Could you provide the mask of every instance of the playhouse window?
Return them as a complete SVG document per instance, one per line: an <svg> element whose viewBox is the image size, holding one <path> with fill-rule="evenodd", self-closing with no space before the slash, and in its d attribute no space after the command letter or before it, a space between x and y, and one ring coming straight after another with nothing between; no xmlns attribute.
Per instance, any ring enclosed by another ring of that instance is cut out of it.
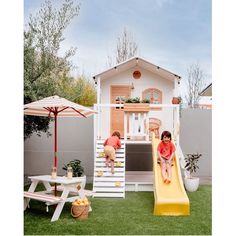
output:
<svg viewBox="0 0 236 236"><path fill-rule="evenodd" d="M158 89L154 88L150 88L143 91L143 99L149 99L151 104L161 104L162 102L162 92ZM159 110L161 108L155 108Z"/></svg>

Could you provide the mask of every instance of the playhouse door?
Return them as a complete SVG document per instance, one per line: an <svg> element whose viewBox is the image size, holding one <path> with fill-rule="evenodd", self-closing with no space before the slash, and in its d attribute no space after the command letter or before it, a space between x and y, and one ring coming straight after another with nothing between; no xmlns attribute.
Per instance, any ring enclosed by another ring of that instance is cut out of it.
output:
<svg viewBox="0 0 236 236"><path fill-rule="evenodd" d="M111 130L111 134L115 131L119 131L121 135L121 138L124 138L124 113L123 108L117 107L115 108L111 108L111 125L110 123ZM120 85L116 85L118 86L111 86L111 101L109 101L113 104L119 104L124 103L125 100L130 97L130 86Z"/></svg>

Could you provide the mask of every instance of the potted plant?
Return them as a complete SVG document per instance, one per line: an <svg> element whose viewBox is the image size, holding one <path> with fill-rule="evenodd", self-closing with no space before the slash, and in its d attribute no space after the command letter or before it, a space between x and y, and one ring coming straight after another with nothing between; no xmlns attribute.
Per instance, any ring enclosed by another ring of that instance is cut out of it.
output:
<svg viewBox="0 0 236 236"><path fill-rule="evenodd" d="M84 169L81 165L81 161L77 159L76 159L74 160L73 160L66 164L64 166L62 169L67 171L68 167L71 167L73 172L73 177L80 178L81 178L81 187L84 188L86 183L86 175L84 175Z"/></svg>
<svg viewBox="0 0 236 236"><path fill-rule="evenodd" d="M129 99L125 100L124 107L124 111L129 112L148 112L149 110L149 105L150 101L148 99L140 100L139 96L134 98L127 98Z"/></svg>
<svg viewBox="0 0 236 236"><path fill-rule="evenodd" d="M192 154L187 154L187 157L183 158L185 159L185 168L188 172L189 170L189 177L188 177L184 179L185 187L187 191L193 192L197 190L199 185L199 178L197 177L193 177L193 173L197 172L197 169L199 169L198 162L199 158L203 155L198 153L194 153Z"/></svg>
<svg viewBox="0 0 236 236"><path fill-rule="evenodd" d="M183 99L179 96L177 97L173 97L172 100L172 104L180 104L182 100Z"/></svg>

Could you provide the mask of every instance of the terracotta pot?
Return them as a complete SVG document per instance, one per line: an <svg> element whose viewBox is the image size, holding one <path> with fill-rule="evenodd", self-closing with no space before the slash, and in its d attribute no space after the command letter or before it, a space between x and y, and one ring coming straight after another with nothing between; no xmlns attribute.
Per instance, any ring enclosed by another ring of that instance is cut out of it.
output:
<svg viewBox="0 0 236 236"><path fill-rule="evenodd" d="M180 104L180 99L177 97L173 97L172 100L172 104Z"/></svg>

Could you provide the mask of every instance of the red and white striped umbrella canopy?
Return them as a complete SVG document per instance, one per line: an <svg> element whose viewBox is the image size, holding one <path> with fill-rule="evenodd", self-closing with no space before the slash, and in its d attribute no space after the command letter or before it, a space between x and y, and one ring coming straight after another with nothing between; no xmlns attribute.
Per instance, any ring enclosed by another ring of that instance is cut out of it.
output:
<svg viewBox="0 0 236 236"><path fill-rule="evenodd" d="M45 116L54 117L55 122L54 123L54 166L57 167L57 161L58 157L57 150L57 117L85 117L85 118L97 112L93 110L78 104L72 102L64 98L60 97L56 95L54 96L49 97L30 103L24 105L24 114L26 115L39 116ZM55 197L56 195L56 185L55 183Z"/></svg>
<svg viewBox="0 0 236 236"><path fill-rule="evenodd" d="M60 97L56 95L55 96L47 97L43 99L30 103L24 105L24 114L26 115L41 116L47 116L54 117L55 115L61 117L87 117L97 112L93 110L84 106L77 104L68 100Z"/></svg>

